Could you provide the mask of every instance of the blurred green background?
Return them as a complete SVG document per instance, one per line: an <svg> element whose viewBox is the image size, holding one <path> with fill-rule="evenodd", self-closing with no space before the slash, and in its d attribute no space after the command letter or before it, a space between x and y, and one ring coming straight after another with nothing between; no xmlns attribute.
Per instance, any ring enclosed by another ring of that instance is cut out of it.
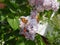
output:
<svg viewBox="0 0 60 45"><path fill-rule="evenodd" d="M0 21L0 27L1 25L0 32L0 45L45 45L45 43L44 43L39 35L37 35L35 41L27 40L23 37L24 36L19 35L19 29L20 31L19 25L19 21L18 20L20 16L25 16L29 15L31 10L32 10L32 7L29 5L28 0L0 0L0 18L1 16ZM48 28L48 34L45 36L47 37L49 42L50 42L50 45L60 45L60 9L56 12L55 16L54 16L52 21L48 19L49 24L50 28ZM44 11L46 12L41 13L43 12L40 13L40 18L42 18L43 13L46 13L46 16L49 18L51 16L51 12L53 11ZM36 41L37 39L37 43ZM53 31L50 31L51 30Z"/></svg>

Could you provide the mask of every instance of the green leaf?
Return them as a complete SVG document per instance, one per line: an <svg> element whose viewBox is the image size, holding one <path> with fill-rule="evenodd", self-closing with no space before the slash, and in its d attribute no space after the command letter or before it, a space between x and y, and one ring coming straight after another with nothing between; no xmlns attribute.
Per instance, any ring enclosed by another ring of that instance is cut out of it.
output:
<svg viewBox="0 0 60 45"><path fill-rule="evenodd" d="M9 18L7 18L7 20L10 25L13 29L13 30L17 30L18 28L19 22L18 24L18 19L13 18L15 19Z"/></svg>
<svg viewBox="0 0 60 45"><path fill-rule="evenodd" d="M8 9L12 12L10 13L17 13L15 11L10 8Z"/></svg>
<svg viewBox="0 0 60 45"><path fill-rule="evenodd" d="M5 21L4 20L6 17L2 15L1 16L1 21Z"/></svg>
<svg viewBox="0 0 60 45"><path fill-rule="evenodd" d="M19 42L21 43L17 42L16 45L25 45L25 43L23 42Z"/></svg>
<svg viewBox="0 0 60 45"><path fill-rule="evenodd" d="M31 40L26 40L25 43L27 45L32 45L30 44L35 45L37 44L33 41Z"/></svg>

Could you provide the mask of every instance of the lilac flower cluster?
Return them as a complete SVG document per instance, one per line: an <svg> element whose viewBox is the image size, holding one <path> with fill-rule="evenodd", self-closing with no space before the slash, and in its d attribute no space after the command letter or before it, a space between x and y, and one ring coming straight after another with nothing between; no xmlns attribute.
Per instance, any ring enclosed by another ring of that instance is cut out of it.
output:
<svg viewBox="0 0 60 45"><path fill-rule="evenodd" d="M34 6L34 9L35 7L38 12L43 12L45 10L50 10L57 11L59 8L59 2L56 0L28 0L30 5L33 6Z"/></svg>
<svg viewBox="0 0 60 45"><path fill-rule="evenodd" d="M35 34L37 33L41 35L44 35L45 34L45 30L47 26L48 23L41 24L38 22L36 17L38 16L38 12L36 10L32 10L30 14L30 16L24 17L26 16L21 16L19 20L20 21L20 25L21 31L20 29L20 34L24 35L26 39L34 40L35 38Z"/></svg>

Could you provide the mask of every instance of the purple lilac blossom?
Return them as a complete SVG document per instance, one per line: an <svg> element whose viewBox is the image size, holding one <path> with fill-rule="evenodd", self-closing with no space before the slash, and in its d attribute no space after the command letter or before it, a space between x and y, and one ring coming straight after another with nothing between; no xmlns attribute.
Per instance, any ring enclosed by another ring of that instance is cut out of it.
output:
<svg viewBox="0 0 60 45"><path fill-rule="evenodd" d="M32 6L35 6L32 8L37 8L35 9L39 12L43 12L45 10L49 10L47 11L51 10L56 11L59 9L59 2L56 0L29 0L29 4Z"/></svg>

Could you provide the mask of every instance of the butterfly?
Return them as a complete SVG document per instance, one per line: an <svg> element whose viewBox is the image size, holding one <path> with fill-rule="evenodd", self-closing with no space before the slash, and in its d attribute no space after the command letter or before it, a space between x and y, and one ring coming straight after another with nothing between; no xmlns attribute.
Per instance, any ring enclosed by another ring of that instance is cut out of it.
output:
<svg viewBox="0 0 60 45"><path fill-rule="evenodd" d="M29 23L28 22L28 20L24 18L21 18L21 21L25 24Z"/></svg>

